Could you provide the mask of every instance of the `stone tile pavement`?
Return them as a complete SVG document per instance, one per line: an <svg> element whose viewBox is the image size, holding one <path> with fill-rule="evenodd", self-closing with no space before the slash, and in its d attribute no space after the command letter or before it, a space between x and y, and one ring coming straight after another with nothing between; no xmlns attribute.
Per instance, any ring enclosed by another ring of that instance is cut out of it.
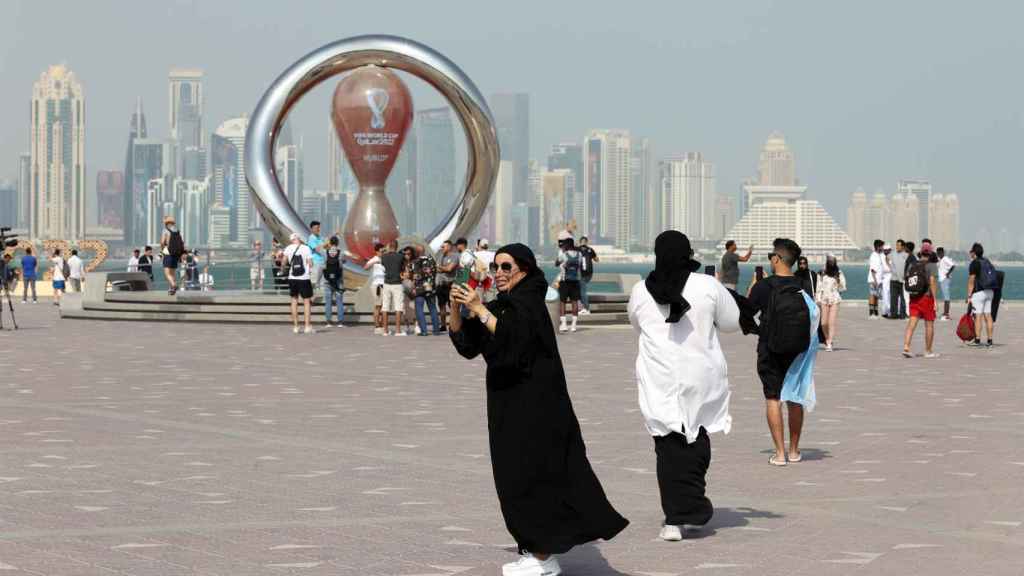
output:
<svg viewBox="0 0 1024 576"><path fill-rule="evenodd" d="M457 358L446 338L375 337L364 327L294 337L286 327L60 321L52 305L16 306L22 330L0 333L0 562L0 574L95 575L404 575L500 574L500 564L514 559L514 545L500 519L487 454L482 364ZM578 548L562 558L564 571L573 575L781 574L1021 574L1024 570L1024 346L1024 311L1005 311L994 350L969 350L956 343L952 324L940 324L936 360L900 358L901 323L864 320L864 308L843 310L838 352L819 356L817 410L806 419L804 462L779 469L766 464L771 449L753 363L754 340L733 334L724 338L733 388L733 432L714 436L709 493L718 508L709 528L699 537L672 544L656 539L661 520L652 442L642 426L632 376L635 341L629 328L593 328L559 339L571 390L593 464L612 502L632 523L615 541Z"/></svg>

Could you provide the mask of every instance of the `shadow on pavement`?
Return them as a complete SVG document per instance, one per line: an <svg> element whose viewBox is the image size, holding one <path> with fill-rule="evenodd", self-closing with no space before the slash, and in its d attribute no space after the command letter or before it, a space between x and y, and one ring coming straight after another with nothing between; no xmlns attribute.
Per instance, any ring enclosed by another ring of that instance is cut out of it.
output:
<svg viewBox="0 0 1024 576"><path fill-rule="evenodd" d="M559 561L563 574L569 575L592 576L631 576L628 574L620 571L610 565L597 546L590 543L582 546L578 546L566 554L558 556Z"/></svg>
<svg viewBox="0 0 1024 576"><path fill-rule="evenodd" d="M801 448L801 454L802 458L801 462L816 461L832 458L831 451L813 448ZM760 454L773 454L775 450L771 449L760 450ZM800 463L792 463L791 466L799 466Z"/></svg>
<svg viewBox="0 0 1024 576"><path fill-rule="evenodd" d="M736 528L750 525L752 519L781 519L783 515L773 512L746 507L738 507L736 508L715 508L714 514L711 520L701 531L694 533L684 533L684 540L697 540L707 538L715 535L718 529Z"/></svg>

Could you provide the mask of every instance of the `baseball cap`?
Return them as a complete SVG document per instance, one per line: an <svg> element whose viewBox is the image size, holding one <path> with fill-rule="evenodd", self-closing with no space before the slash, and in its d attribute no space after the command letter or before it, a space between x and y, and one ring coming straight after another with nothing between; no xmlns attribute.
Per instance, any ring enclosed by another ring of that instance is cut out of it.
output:
<svg viewBox="0 0 1024 576"><path fill-rule="evenodd" d="M489 243L487 239L485 238L481 238L479 241L480 246L485 247L489 247Z"/></svg>
<svg viewBox="0 0 1024 576"><path fill-rule="evenodd" d="M883 250L892 250L892 248L889 244L885 244L883 247Z"/></svg>
<svg viewBox="0 0 1024 576"><path fill-rule="evenodd" d="M292 241L299 240L301 239L301 236L297 233L292 233L289 238L291 242Z"/></svg>

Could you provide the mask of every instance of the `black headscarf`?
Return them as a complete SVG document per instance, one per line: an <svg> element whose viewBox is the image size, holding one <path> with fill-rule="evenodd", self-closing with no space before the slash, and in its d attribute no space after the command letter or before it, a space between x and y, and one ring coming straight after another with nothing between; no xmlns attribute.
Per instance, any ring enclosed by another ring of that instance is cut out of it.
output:
<svg viewBox="0 0 1024 576"><path fill-rule="evenodd" d="M489 307L494 313L512 307L522 319L529 318L530 324L537 324L531 329L538 338L542 350L549 354L556 350L554 332L547 309L545 297L547 293L548 285L545 275L537 265L535 255L529 247L519 242L503 246L495 255L507 254L513 258L520 269L526 271L526 276L509 291L499 291L497 299Z"/></svg>
<svg viewBox="0 0 1024 576"><path fill-rule="evenodd" d="M681 294L690 274L699 269L700 263L692 259L693 252L687 236L679 231L669 230L659 234L655 242L655 251L656 261L655 268L647 277L645 283L648 291L658 304L670 306L670 313L666 320L667 324L678 322L691 306Z"/></svg>

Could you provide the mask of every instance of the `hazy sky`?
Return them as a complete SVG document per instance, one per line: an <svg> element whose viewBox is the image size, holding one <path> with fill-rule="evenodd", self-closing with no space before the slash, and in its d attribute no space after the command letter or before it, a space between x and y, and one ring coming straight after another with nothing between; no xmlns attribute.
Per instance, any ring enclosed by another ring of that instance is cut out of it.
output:
<svg viewBox="0 0 1024 576"><path fill-rule="evenodd" d="M550 144L566 138L580 139L588 128L625 128L651 139L657 156L698 150L717 166L719 192L734 193L743 178L755 175L758 151L771 130L782 131L796 156L798 176L838 221L845 222L848 195L858 186L891 194L899 177L926 177L938 192L960 194L964 241L984 225L1023 232L1020 168L1024 144L1023 3L1012 2L569 2L521 0L513 2L219 1L4 1L0 9L0 178L16 176L17 154L27 151L31 85L48 65L66 61L83 85L87 101L87 159L91 194L97 169L123 169L128 124L136 96L143 97L151 136L168 135L167 72L173 66L201 67L206 73L207 131L229 116L251 111L263 90L292 61L326 42L358 34L393 33L428 43L462 67L486 95L499 91L522 91L531 94L532 157L543 160ZM307 187L325 187L328 87L322 87L294 112L294 131L305 136ZM416 90L418 108L436 105L440 99Z"/></svg>

